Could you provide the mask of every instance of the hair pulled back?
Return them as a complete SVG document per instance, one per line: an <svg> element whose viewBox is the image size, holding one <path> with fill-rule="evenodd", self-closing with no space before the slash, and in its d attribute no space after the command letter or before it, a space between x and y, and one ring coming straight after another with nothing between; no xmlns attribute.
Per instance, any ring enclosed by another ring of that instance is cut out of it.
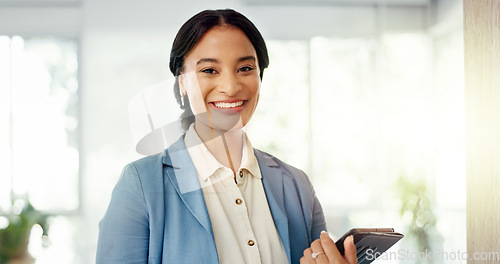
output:
<svg viewBox="0 0 500 264"><path fill-rule="evenodd" d="M188 97L181 94L178 81L178 76L183 72L184 60L187 55L195 46L206 32L217 26L233 26L243 31L252 44L257 54L261 81L262 79L264 70L269 66L269 59L266 45L262 36L253 23L243 15L231 9L221 9L219 10L205 10L195 15L185 22L179 30L175 38L171 49L169 66L170 70L175 77L174 94L179 105L184 111L181 115L181 124L183 129L187 130L191 124L196 120L191 110Z"/></svg>

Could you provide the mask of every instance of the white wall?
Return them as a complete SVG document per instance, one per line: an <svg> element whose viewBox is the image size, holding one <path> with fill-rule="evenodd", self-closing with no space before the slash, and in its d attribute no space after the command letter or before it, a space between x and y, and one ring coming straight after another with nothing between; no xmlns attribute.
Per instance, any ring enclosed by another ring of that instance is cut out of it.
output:
<svg viewBox="0 0 500 264"><path fill-rule="evenodd" d="M74 37L79 34L81 17L81 9L78 7L70 7L72 6L60 7L55 6L49 7L31 7L9 6L4 6L0 0L0 35L21 35L25 36L36 35L50 35Z"/></svg>

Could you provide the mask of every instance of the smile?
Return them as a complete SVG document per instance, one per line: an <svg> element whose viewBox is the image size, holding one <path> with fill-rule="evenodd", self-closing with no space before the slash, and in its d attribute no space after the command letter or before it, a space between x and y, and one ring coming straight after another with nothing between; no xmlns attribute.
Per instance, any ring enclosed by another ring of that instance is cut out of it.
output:
<svg viewBox="0 0 500 264"><path fill-rule="evenodd" d="M244 101L238 101L236 102L229 103L223 102L214 102L213 105L218 108L223 109L228 109L237 107L243 105Z"/></svg>

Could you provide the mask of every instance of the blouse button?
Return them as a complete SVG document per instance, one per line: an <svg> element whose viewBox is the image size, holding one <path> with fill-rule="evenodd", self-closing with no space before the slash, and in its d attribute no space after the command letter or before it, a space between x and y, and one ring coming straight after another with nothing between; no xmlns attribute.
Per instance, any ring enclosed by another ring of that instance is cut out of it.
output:
<svg viewBox="0 0 500 264"><path fill-rule="evenodd" d="M239 174L240 178L244 177L243 176L243 171L240 171Z"/></svg>
<svg viewBox="0 0 500 264"><path fill-rule="evenodd" d="M256 243L252 240L249 240L248 243L249 246L254 246L255 244Z"/></svg>
<svg viewBox="0 0 500 264"><path fill-rule="evenodd" d="M235 204L241 205L242 204L242 200L239 198L238 199L237 198L235 202L237 203Z"/></svg>

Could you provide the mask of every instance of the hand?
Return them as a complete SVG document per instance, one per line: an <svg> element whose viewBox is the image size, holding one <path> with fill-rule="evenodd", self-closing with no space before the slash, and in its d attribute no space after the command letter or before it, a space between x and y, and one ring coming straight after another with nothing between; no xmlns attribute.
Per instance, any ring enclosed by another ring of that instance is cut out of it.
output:
<svg viewBox="0 0 500 264"><path fill-rule="evenodd" d="M344 242L345 253L346 254L342 256L338 250L333 240L329 237L328 232L322 231L320 235L320 239L315 240L311 243L311 247L304 250L303 256L300 260L300 264L314 264L318 263L323 264L357 264L356 249L353 239L352 235L346 238ZM313 252L318 253L316 259L312 257Z"/></svg>

